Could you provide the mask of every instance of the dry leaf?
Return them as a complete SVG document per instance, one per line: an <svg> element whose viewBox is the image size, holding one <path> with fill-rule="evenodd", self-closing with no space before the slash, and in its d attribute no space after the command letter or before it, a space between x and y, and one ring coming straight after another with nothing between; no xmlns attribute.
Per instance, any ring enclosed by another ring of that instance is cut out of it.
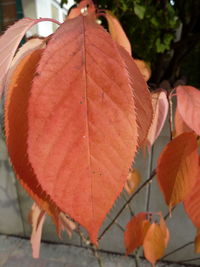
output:
<svg viewBox="0 0 200 267"><path fill-rule="evenodd" d="M131 169L129 172L126 183L125 184L125 190L126 190L128 194L132 194L138 186L141 181L141 176L138 170L136 169Z"/></svg>

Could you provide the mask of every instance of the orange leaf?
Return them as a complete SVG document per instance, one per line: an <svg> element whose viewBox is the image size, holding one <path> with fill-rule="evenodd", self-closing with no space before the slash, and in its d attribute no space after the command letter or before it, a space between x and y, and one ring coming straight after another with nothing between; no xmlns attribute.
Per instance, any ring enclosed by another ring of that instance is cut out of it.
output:
<svg viewBox="0 0 200 267"><path fill-rule="evenodd" d="M145 236L143 244L144 250L144 254L146 259L154 266L155 266L155 262L163 256L164 256L166 245L165 236L162 229L160 225L156 223L152 223L154 224L151 224Z"/></svg>
<svg viewBox="0 0 200 267"><path fill-rule="evenodd" d="M192 131L191 128L189 128L182 118L182 116L180 114L178 109L176 109L174 122L175 126L175 137L185 132L190 132Z"/></svg>
<svg viewBox="0 0 200 267"><path fill-rule="evenodd" d="M147 135L151 125L153 117L153 111L150 92L149 91L147 87L147 85L141 74L134 61L134 59L129 56L129 55L123 47L119 47L119 49L120 53L124 60L124 62L128 71L129 77L133 92L133 95L135 99L136 117L138 128L139 139L138 142L141 147L145 147Z"/></svg>
<svg viewBox="0 0 200 267"><path fill-rule="evenodd" d="M63 23L50 40L43 54L37 69L37 75L34 79L29 103L28 116L29 120L28 153L31 164L43 189L63 212L78 222L88 230L92 242L96 243L98 231L106 215L123 188L127 177L128 171L137 149L137 130L134 99L130 85L129 75L116 45L108 33L88 16L81 16Z"/></svg>
<svg viewBox="0 0 200 267"><path fill-rule="evenodd" d="M170 237L169 231L166 224L164 219L163 218L161 214L160 217L160 222L159 224L164 236L165 246L166 248L169 241L169 237Z"/></svg>
<svg viewBox="0 0 200 267"><path fill-rule="evenodd" d="M187 214L192 221L195 226L200 229L200 208L199 210L200 204L200 168L199 166L197 178L195 183L190 193L186 199L185 198L184 205L185 209Z"/></svg>
<svg viewBox="0 0 200 267"><path fill-rule="evenodd" d="M106 11L105 16L108 22L109 31L113 39L114 40L126 50L130 55L132 54L131 49L131 45L120 23L116 17L109 11Z"/></svg>
<svg viewBox="0 0 200 267"><path fill-rule="evenodd" d="M200 135L200 120L199 116L200 112L200 91L197 89L191 86L179 86L176 88L177 96L177 107L183 120L184 120L187 125L199 135Z"/></svg>
<svg viewBox="0 0 200 267"><path fill-rule="evenodd" d="M127 225L124 234L124 241L127 255L133 252L135 249L143 244L144 239L149 227L150 227L150 223L146 218L148 213L142 212L132 217L132 218Z"/></svg>
<svg viewBox="0 0 200 267"><path fill-rule="evenodd" d="M30 221L32 225L31 243L32 247L32 254L33 258L39 258L40 246L42 231L43 224L45 219L45 212L38 207L36 203L34 203L32 207L31 211L29 215Z"/></svg>
<svg viewBox="0 0 200 267"><path fill-rule="evenodd" d="M182 201L187 197L190 192L192 187L196 181L198 168L198 160L197 145L196 136L192 133L183 133L171 141L165 148L161 154L158 161L157 172L157 176L159 185L164 195L166 203L170 208Z"/></svg>
<svg viewBox="0 0 200 267"><path fill-rule="evenodd" d="M141 176L138 170L136 169L131 169L129 172L126 183L125 184L125 190L126 190L128 194L132 194L135 190L139 184L141 180Z"/></svg>
<svg viewBox="0 0 200 267"><path fill-rule="evenodd" d="M134 59L135 62L138 68L143 76L144 80L147 81L150 79L151 75L151 70L149 66L149 64L142 60L136 59Z"/></svg>
<svg viewBox="0 0 200 267"><path fill-rule="evenodd" d="M27 115L28 101L30 94L30 89L33 79L35 75L36 67L43 51L44 50L40 49L31 51L28 55L20 56L21 60L18 65L13 71L8 86L7 92L7 96L5 102L5 126L6 142L11 161L17 177L22 185L38 205L50 215L53 217L55 223L57 224L58 216L59 212L57 207L53 203L50 199L43 191L34 173L28 158L27 153L27 142L28 126Z"/></svg>
<svg viewBox="0 0 200 267"><path fill-rule="evenodd" d="M164 125L168 112L168 108L169 108L166 92L162 90L158 91L151 94L152 98L152 104L154 112L154 114L153 121L149 130L147 138L149 147L151 147L155 141L158 137Z"/></svg>

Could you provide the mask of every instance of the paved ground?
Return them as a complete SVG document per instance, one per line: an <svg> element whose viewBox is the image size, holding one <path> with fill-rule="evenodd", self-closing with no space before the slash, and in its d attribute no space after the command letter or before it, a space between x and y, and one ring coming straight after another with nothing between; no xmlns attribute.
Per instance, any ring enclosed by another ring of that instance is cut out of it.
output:
<svg viewBox="0 0 200 267"><path fill-rule="evenodd" d="M97 267L99 266L96 259L93 255L91 251L87 249L73 246L53 244L42 243L41 250L41 254L40 259L36 260L31 258L31 250L29 241L24 239L0 235L0 267L86 267L84 266L93 267ZM113 255L114 254L101 253L101 257L103 262L103 267L135 267L134 259L123 256ZM158 265L158 267L170 266L171 267L179 267L182 265L173 264L169 264L163 263ZM150 263L142 262L140 267L150 267Z"/></svg>

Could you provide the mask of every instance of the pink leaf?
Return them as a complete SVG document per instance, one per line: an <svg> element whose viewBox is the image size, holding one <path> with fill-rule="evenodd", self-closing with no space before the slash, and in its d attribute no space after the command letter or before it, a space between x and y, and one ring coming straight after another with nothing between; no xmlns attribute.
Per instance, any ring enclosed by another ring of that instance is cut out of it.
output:
<svg viewBox="0 0 200 267"><path fill-rule="evenodd" d="M107 11L105 15L106 18L108 22L109 31L113 39L114 40L120 45L126 49L126 50L131 56L131 46L129 41L120 23L114 15L112 15L112 13Z"/></svg>
<svg viewBox="0 0 200 267"><path fill-rule="evenodd" d="M152 92L152 104L154 112L154 116L153 121L149 130L147 139L148 141L148 145L151 147L159 135L164 125L168 112L168 108L169 108L166 92L162 91Z"/></svg>
<svg viewBox="0 0 200 267"><path fill-rule="evenodd" d="M184 120L187 125L199 135L200 135L200 116L199 118L200 110L200 91L197 89L191 86L178 86L176 89L178 102L177 107L183 120Z"/></svg>
<svg viewBox="0 0 200 267"><path fill-rule="evenodd" d="M37 19L25 18L18 21L13 25L1 36L0 41L0 97L1 95L4 87L5 77L8 71L16 51L21 41L27 30L28 30L35 24L39 22L45 21L49 21L54 22L58 24L60 24L60 23L53 19L45 19L47 18L41 19Z"/></svg>
<svg viewBox="0 0 200 267"><path fill-rule="evenodd" d="M30 215L30 219L32 226L31 242L32 248L32 254L33 258L39 258L40 245L42 232L42 229L45 218L45 212L39 208L39 207L35 202L32 207Z"/></svg>
<svg viewBox="0 0 200 267"><path fill-rule="evenodd" d="M67 218L65 214L61 212L59 215L60 222L61 224L61 228L62 230L66 230L69 236L70 237L71 237L73 230L77 229L76 228L76 224L71 220Z"/></svg>
<svg viewBox="0 0 200 267"><path fill-rule="evenodd" d="M185 132L190 132L192 131L184 121L177 108L176 110L174 119L175 129L175 136L173 137L176 137L181 134Z"/></svg>

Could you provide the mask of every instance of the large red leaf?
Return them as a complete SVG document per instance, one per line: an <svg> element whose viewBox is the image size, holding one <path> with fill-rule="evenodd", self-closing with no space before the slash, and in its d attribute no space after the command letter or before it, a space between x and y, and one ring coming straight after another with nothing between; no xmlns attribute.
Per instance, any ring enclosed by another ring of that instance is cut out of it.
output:
<svg viewBox="0 0 200 267"><path fill-rule="evenodd" d="M132 218L127 225L124 234L124 241L127 255L131 253L138 247L142 245L146 234L150 226L150 222L147 219L147 213L143 212L142 212L132 217Z"/></svg>
<svg viewBox="0 0 200 267"><path fill-rule="evenodd" d="M200 91L197 89L191 86L179 86L176 88L177 96L177 107L183 120L184 120L187 125L199 135L200 135L200 115L199 117L200 111Z"/></svg>
<svg viewBox="0 0 200 267"><path fill-rule="evenodd" d="M40 62L32 87L28 113L29 119L28 152L30 160L41 186L64 213L68 214L88 230L91 240L95 243L99 229L105 217L122 190L127 177L128 171L136 151L137 141L137 130L134 101L127 71L116 45L107 32L93 21L89 16L80 16L74 19L68 20L59 28L49 42Z"/></svg>
<svg viewBox="0 0 200 267"><path fill-rule="evenodd" d="M118 48L123 59L129 74L129 77L133 92L133 93L135 100L136 114L136 118L138 126L139 141L138 141L140 146L143 147L145 146L146 142L147 135L152 122L153 116L153 110L151 100L151 96L146 83L142 75L134 61L134 59L130 57L126 50L122 47L119 46Z"/></svg>
<svg viewBox="0 0 200 267"><path fill-rule="evenodd" d="M42 189L38 182L28 158L27 153L27 141L28 127L27 114L28 102L30 94L30 89L33 79L35 75L36 67L41 57L43 50L39 49L31 52L23 57L17 67L13 72L9 83L7 91L8 91L5 103L5 128L6 142L12 165L19 180L22 185L30 195L42 209L46 211L49 215L53 216L55 222L57 221L58 213L59 212L57 208L50 199L45 193Z"/></svg>
<svg viewBox="0 0 200 267"><path fill-rule="evenodd" d="M161 91L154 92L151 94L152 98L152 104L154 112L153 122L152 123L147 136L148 144L151 147L154 143L155 141L158 137L164 125L168 112L168 108L169 108L166 92L161 90Z"/></svg>
<svg viewBox="0 0 200 267"><path fill-rule="evenodd" d="M192 187L196 181L198 169L198 161L197 142L195 134L191 133L183 133L171 141L165 148L161 154L158 161L157 172L157 176L159 185L164 195L166 203L170 208L182 201L187 197L190 192Z"/></svg>
<svg viewBox="0 0 200 267"><path fill-rule="evenodd" d="M20 20L10 27L0 38L0 97L1 95L4 87L5 77L8 71L13 58L16 51L23 37L28 29L29 29L35 24L39 22L46 21L50 21L55 23L60 24L60 23L53 19L35 19L25 18Z"/></svg>

